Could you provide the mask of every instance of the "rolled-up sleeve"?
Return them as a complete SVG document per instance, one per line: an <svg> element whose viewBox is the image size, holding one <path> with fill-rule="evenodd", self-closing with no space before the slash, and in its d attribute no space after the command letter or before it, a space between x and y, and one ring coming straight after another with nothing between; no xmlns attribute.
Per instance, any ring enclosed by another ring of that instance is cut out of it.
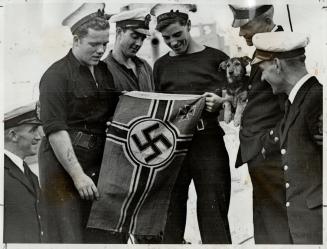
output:
<svg viewBox="0 0 327 249"><path fill-rule="evenodd" d="M63 74L65 73L54 70L49 70L42 76L39 87L40 93L39 99L40 101L40 117L43 124L43 128L47 137L52 133L62 130L68 130L67 121L67 113L68 109L67 104L67 77Z"/></svg>

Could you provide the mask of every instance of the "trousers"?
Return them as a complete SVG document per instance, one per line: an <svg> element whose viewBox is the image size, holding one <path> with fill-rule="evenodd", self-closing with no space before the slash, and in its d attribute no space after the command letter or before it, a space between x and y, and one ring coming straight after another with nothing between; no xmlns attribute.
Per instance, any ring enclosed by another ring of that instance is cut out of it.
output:
<svg viewBox="0 0 327 249"><path fill-rule="evenodd" d="M287 212L285 204L286 200L286 191L284 183L284 173L282 168L281 157L278 151L277 151L264 157L260 154L248 162L248 168L253 187L253 213L254 235L255 244L288 244L293 242L290 234L288 223Z"/></svg>
<svg viewBox="0 0 327 249"><path fill-rule="evenodd" d="M48 222L47 226L49 233L49 243L89 243L87 236L88 232L86 227L92 203L91 201L81 199L77 191L71 178L59 162L56 157L47 138L45 136L40 144L39 153L39 165L41 185L44 192L45 205L48 212ZM97 139L89 149L73 145L74 151L85 173L92 178L96 185L99 173L102 159L105 137Z"/></svg>
<svg viewBox="0 0 327 249"><path fill-rule="evenodd" d="M175 184L173 187L163 239L163 243L183 243L186 219L188 191L191 180L193 179L197 196L197 214L202 243L207 244L215 243L216 244L226 244L231 243L231 238L228 220L228 213L230 198L231 181L228 154L223 139L223 132L221 128L217 126L210 129L206 129L196 132L189 150L178 176Z"/></svg>

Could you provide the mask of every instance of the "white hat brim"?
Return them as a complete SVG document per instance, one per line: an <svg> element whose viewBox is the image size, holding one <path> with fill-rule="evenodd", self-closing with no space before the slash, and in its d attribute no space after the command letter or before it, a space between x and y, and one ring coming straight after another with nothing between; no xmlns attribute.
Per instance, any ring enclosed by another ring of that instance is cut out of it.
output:
<svg viewBox="0 0 327 249"><path fill-rule="evenodd" d="M252 65L260 63L261 62L265 60L260 59L256 57L252 60L251 65Z"/></svg>
<svg viewBox="0 0 327 249"><path fill-rule="evenodd" d="M133 30L135 31L142 34L149 36L150 34L149 30L140 28L137 28Z"/></svg>

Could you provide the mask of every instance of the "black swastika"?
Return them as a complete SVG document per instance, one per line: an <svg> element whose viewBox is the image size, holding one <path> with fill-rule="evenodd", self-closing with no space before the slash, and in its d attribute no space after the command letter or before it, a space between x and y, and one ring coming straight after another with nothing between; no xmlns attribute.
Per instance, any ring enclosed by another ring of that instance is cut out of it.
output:
<svg viewBox="0 0 327 249"><path fill-rule="evenodd" d="M145 160L147 163L154 159L163 153L162 152L158 147L156 143L161 142L168 149L172 147L172 143L162 134L159 135L155 137L151 138L150 133L155 130L159 128L159 123L156 123L142 130L143 137L144 136L146 140L147 141L143 144L142 144L139 138L135 133L131 136L137 147L141 152L151 147L154 153L146 157Z"/></svg>

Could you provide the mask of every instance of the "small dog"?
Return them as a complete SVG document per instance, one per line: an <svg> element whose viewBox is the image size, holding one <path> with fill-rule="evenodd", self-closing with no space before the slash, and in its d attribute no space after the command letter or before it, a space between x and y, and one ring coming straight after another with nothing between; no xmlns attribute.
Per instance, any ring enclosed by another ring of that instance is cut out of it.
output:
<svg viewBox="0 0 327 249"><path fill-rule="evenodd" d="M246 56L242 57L234 57L224 61L219 64L219 70L224 70L226 73L227 82L226 86L222 89L222 96L227 100L223 103L224 113L224 122L229 123L232 119L232 109L235 109L234 120L234 126L239 126L241 121L242 114L247 102L247 94L249 77L247 74L246 66L250 64L251 60L249 57Z"/></svg>

